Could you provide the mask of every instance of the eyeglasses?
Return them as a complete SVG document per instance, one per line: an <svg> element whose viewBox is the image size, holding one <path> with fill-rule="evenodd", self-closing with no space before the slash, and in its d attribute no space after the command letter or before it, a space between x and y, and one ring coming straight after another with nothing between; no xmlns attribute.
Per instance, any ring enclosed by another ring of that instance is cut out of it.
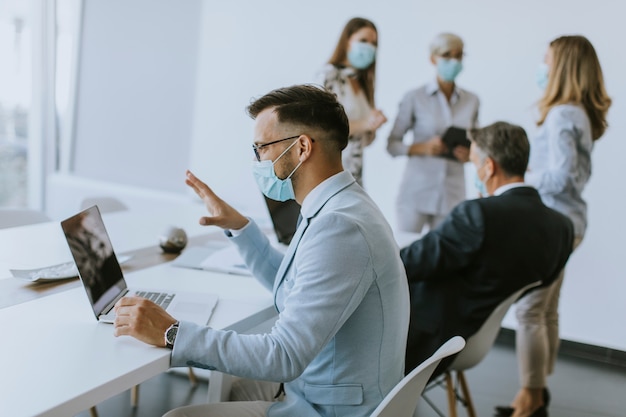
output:
<svg viewBox="0 0 626 417"><path fill-rule="evenodd" d="M299 138L302 135L295 135L297 136L292 136L287 138L281 139L274 141L257 145L258 144L253 144L252 147L257 161L261 161L260 157L259 150L265 147L278 143L288 140L295 139ZM310 138L312 142L314 142L314 138Z"/></svg>
<svg viewBox="0 0 626 417"><path fill-rule="evenodd" d="M444 53L439 55L440 56L445 59L454 59L461 60L464 58L465 54L464 52L458 52L454 53L450 51L448 51Z"/></svg>

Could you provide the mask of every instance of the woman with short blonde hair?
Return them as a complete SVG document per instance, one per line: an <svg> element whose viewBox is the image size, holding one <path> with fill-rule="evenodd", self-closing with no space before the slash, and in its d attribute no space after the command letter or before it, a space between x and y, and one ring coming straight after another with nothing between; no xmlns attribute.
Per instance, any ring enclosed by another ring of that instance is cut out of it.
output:
<svg viewBox="0 0 626 417"><path fill-rule="evenodd" d="M396 230L417 233L436 227L456 205L466 199L464 165L468 161L469 147L454 144L449 147L444 143L445 133L451 128L464 136L464 130L478 127L479 100L477 95L458 86L455 80L463 68L464 42L458 35L450 33L440 33L431 41L429 59L434 68L435 75L431 81L406 93L401 100L393 127L387 139L387 152L394 157L406 157L406 165L396 199ZM405 142L404 137L411 130L412 136L410 143Z"/></svg>

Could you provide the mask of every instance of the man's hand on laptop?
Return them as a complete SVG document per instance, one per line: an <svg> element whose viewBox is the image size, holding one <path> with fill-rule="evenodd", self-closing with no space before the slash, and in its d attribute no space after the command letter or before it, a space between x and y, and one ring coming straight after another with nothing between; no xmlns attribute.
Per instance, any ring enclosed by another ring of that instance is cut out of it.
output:
<svg viewBox="0 0 626 417"><path fill-rule="evenodd" d="M198 196L202 199L211 216L200 217L200 224L205 226L214 225L223 229L238 230L245 226L249 221L248 219L221 199L203 182L196 177L188 170L186 173L186 178L185 183L195 191Z"/></svg>
<svg viewBox="0 0 626 417"><path fill-rule="evenodd" d="M169 327L177 321L162 308L151 301L141 297L130 296L121 298L116 304L114 308L116 315L114 323L114 335L117 337L123 335L131 336L148 344L165 347L164 334Z"/></svg>

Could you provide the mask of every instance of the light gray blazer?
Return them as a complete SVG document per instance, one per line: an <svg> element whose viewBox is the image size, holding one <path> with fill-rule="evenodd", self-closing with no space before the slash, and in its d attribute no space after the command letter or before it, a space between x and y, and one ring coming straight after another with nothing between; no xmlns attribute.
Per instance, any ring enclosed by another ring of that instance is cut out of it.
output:
<svg viewBox="0 0 626 417"><path fill-rule="evenodd" d="M269 334L242 335L229 331L222 331L187 323L181 323L172 356L172 366L199 366L249 378L285 382L286 399L269 407L268 416L312 417L327 416L368 416L384 397L403 376L406 341L409 318L409 301L406 274L390 227L377 207L349 173L344 171L328 179L317 187L306 197L301 210L303 219L285 255L273 248L255 223L251 223L240 235L231 238L256 277L273 293L279 318Z"/></svg>
<svg viewBox="0 0 626 417"><path fill-rule="evenodd" d="M456 86L449 104L435 79L434 80L421 87L407 92L401 100L396 118L388 139L387 151L393 156L407 156L410 144L426 142L436 135L442 136L450 126L466 129L478 127L479 99L475 94ZM464 168L462 162L437 156L421 156L408 157L397 197L396 205L414 208L414 216L425 214L445 216L458 204L466 198ZM410 129L413 134L410 143L404 143L404 136Z"/></svg>

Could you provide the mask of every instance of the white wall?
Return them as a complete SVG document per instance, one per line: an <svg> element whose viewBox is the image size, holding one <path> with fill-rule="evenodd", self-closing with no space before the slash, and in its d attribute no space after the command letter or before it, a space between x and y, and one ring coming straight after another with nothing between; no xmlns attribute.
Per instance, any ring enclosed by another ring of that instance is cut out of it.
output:
<svg viewBox="0 0 626 417"><path fill-rule="evenodd" d="M183 8L176 1L124 0L84 0L79 70L76 92L75 137L73 172L88 178L157 189L182 192L182 180L190 147L189 139L192 128L197 55L202 2L198 0L186 0Z"/></svg>
<svg viewBox="0 0 626 417"><path fill-rule="evenodd" d="M621 324L626 308L621 301L626 285L620 256L623 252L620 231L626 230L625 205L622 182L613 173L626 151L626 121L618 116L626 111L620 98L626 91L626 86L621 77L625 55L615 48L616 41L625 35L617 2L573 0L506 2L495 0L408 1L404 0L343 2L325 0L298 4L285 0L267 2L236 2L205 3L194 136L190 166L224 195L239 200L256 193L249 171L252 124L243 111L251 99L277 87L313 81L315 72L329 58L344 22L356 15L373 19L379 30L377 102L391 120L395 117L397 104L404 92L431 79L434 71L428 61L428 43L440 31L454 31L466 41L465 69L458 80L459 84L477 93L482 100L480 123L485 125L498 120L506 120L523 125L531 136L534 132L532 109L540 93L534 82L535 71L550 40L562 34L584 34L595 45L604 69L608 90L615 102L610 114L610 129L596 147L593 157L593 175L585 193L589 206L589 233L569 263L562 298L562 336L566 339L626 350L626 335ZM364 180L366 188L394 224L394 202L404 160L390 158L385 152L385 138L391 126L391 121L380 130L379 138L366 152ZM509 315L506 324L514 327L514 320Z"/></svg>
<svg viewBox="0 0 626 417"><path fill-rule="evenodd" d="M171 152L176 167L172 182L163 185L149 177L138 180L144 168L155 166L152 154L132 158L138 167L128 174L135 185L172 191L179 180L183 191L181 170L188 165L221 195L245 212L258 210L263 203L250 175L252 132L253 122L246 117L245 107L251 100L276 87L315 81L315 73L329 57L344 23L354 15L372 19L379 28L377 103L391 120L381 130L377 141L366 151L364 180L366 188L394 225L394 201L404 161L387 156L384 143L403 92L430 80L434 75L428 60L428 43L440 31L454 31L466 41L465 69L457 82L478 94L482 101L480 120L483 125L502 119L523 125L532 136L534 131L532 108L540 93L534 82L534 74L550 40L562 34L582 33L594 43L603 65L608 89L615 102L610 115L610 129L596 147L593 157L594 172L585 194L589 204L589 233L569 263L562 298L562 336L566 339L626 350L626 336L620 319L626 316L626 307L620 300L625 289L620 232L626 230L625 208L626 201L617 175L612 175L626 152L626 122L618 116L626 111L621 98L626 92L626 85L621 78L625 55L616 47L625 32L617 2L573 0L507 2L499 0L381 1L338 1L294 2L289 0L212 2L176 2L177 14L170 14L173 3L165 1L97 2L116 40L127 38L128 42L116 42L117 53L172 46L157 36L147 36L128 23L130 15L150 10L150 18L140 23L149 33L169 20L180 28L189 25L201 35L196 46L186 45L183 55L196 53L197 68L189 68L193 60L187 56L185 63L161 61L171 76L162 78L164 100L183 76L195 77L193 114L188 115L189 126L183 126L177 135L170 134L171 124L155 129L151 119L140 119L147 130L128 139L133 152L159 144L175 150L177 141L189 139L189 157ZM124 73L108 74L106 67L96 65L99 51L94 45L92 67L87 76L103 90L127 79ZM145 117L144 108L153 109L155 97L145 92L143 105L135 105L139 117ZM100 169L97 179L124 182L124 178ZM99 162L99 167L114 163L108 157ZM107 139L101 136L93 146L99 146ZM180 56L180 50L171 51L173 57ZM119 91L119 101L125 100L123 91ZM509 316L506 324L515 325ZM109 30L100 26L102 35ZM125 13L122 4L130 7Z"/></svg>

